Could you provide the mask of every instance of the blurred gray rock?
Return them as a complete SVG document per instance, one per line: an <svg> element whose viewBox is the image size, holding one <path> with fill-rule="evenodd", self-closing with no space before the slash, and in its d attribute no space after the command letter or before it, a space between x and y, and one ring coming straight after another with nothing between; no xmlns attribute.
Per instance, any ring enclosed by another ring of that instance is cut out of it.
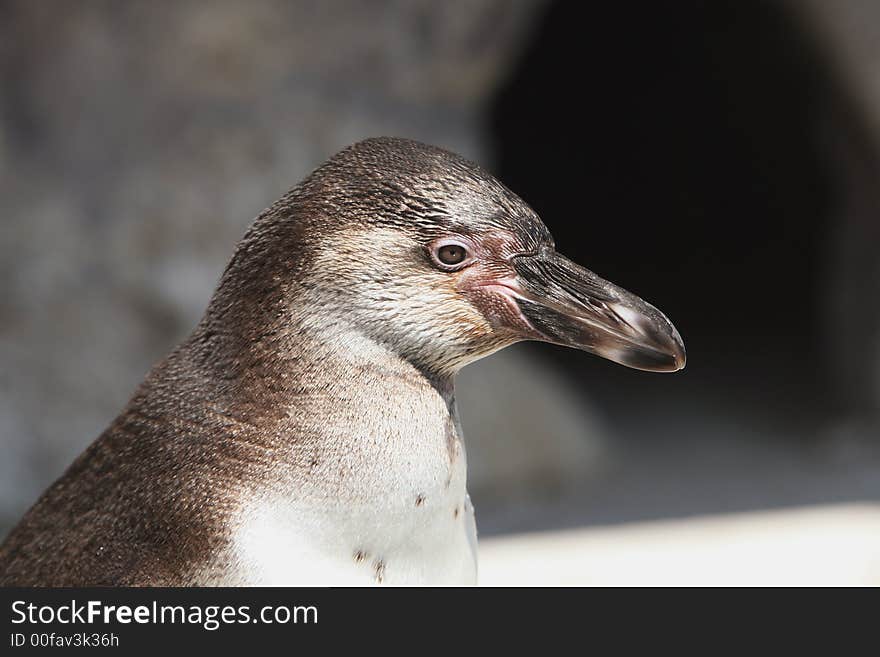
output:
<svg viewBox="0 0 880 657"><path fill-rule="evenodd" d="M880 239L880 56L880 4L871 0L855 0L790 2L786 3L802 20L824 52L841 92L836 100L829 99L820 110L823 120L823 140L836 186L836 205L832 210L827 246L826 287L826 347L831 361L840 420L828 433L832 442L842 443L838 451L855 455L880 449L880 275L880 260L877 256Z"/></svg>
<svg viewBox="0 0 880 657"><path fill-rule="evenodd" d="M507 71L541 4L537 1L399 2L56 2L19 0L0 3L0 392L0 531L10 524L118 412L153 361L160 359L196 323L234 246L253 217L321 161L344 145L368 136L392 133L438 144L486 162L484 106ZM555 395L558 384L535 363L521 363L515 353L464 380L467 432L486 442L472 447L478 488L499 492L525 481L569 480L593 458L592 425L573 401ZM529 376L517 377L522 387L512 392L502 384L515 369L537 375L539 388L529 392ZM539 437L528 420L544 408L552 412ZM471 410L498 406L511 413L503 418ZM539 474L529 473L533 454Z"/></svg>
<svg viewBox="0 0 880 657"><path fill-rule="evenodd" d="M605 429L601 426L600 415L593 409L585 395L560 373L516 346L463 370L457 380L456 388L467 445L469 490L473 497L496 508L536 497L547 499L581 487L611 458L611 451L604 443Z"/></svg>

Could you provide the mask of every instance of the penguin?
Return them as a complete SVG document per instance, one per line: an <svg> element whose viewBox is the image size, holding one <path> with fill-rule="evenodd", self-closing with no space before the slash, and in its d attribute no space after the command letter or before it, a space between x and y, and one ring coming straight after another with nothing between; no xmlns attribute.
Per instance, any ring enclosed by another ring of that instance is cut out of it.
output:
<svg viewBox="0 0 880 657"><path fill-rule="evenodd" d="M343 149L257 217L236 248L202 319L192 333L149 373L122 412L39 499L0 545L0 582L5 586L174 586L474 584L478 575L475 513L466 490L466 454L456 405L454 379L461 367L521 340L540 340L589 352L636 369L670 373L685 366L685 350L678 332L660 310L559 254L547 228L526 203L477 165L443 149L400 138L372 138Z"/></svg>

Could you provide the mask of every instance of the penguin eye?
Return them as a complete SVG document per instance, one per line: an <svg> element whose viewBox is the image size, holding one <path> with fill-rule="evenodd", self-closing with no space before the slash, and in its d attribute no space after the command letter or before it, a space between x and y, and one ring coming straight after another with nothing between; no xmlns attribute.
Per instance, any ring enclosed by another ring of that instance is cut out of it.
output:
<svg viewBox="0 0 880 657"><path fill-rule="evenodd" d="M459 238L446 237L437 240L428 245L427 251L434 266L442 271L451 272L457 271L471 264L473 260L473 248L469 243Z"/></svg>
<svg viewBox="0 0 880 657"><path fill-rule="evenodd" d="M448 239L444 239L433 244L430 249L432 259L436 267L444 271L456 271L468 265L471 259L470 248L458 240L454 241Z"/></svg>
<svg viewBox="0 0 880 657"><path fill-rule="evenodd" d="M467 256L467 251L462 245L452 243L440 246L437 250L437 259L443 264L449 266L457 265L463 262Z"/></svg>

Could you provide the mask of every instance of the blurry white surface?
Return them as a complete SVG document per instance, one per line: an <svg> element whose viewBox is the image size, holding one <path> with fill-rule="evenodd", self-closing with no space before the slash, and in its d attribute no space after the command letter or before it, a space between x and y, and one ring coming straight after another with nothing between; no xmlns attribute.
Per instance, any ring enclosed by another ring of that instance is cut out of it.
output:
<svg viewBox="0 0 880 657"><path fill-rule="evenodd" d="M479 583L485 586L542 586L665 585L674 586L727 585L880 585L880 505L866 503L732 514L493 538L480 541Z"/></svg>

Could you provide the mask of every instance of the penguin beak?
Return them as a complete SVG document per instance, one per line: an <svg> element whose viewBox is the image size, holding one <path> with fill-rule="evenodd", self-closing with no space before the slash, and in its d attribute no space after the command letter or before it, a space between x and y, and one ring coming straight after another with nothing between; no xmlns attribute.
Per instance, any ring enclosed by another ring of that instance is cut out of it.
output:
<svg viewBox="0 0 880 657"><path fill-rule="evenodd" d="M560 255L551 248L545 247L536 255L516 255L512 262L517 274L514 285L508 285L510 296L537 334L538 339L591 352L626 366L647 371L670 372L682 369L686 361L685 349L680 335L666 316L653 306L631 293L611 283Z"/></svg>

